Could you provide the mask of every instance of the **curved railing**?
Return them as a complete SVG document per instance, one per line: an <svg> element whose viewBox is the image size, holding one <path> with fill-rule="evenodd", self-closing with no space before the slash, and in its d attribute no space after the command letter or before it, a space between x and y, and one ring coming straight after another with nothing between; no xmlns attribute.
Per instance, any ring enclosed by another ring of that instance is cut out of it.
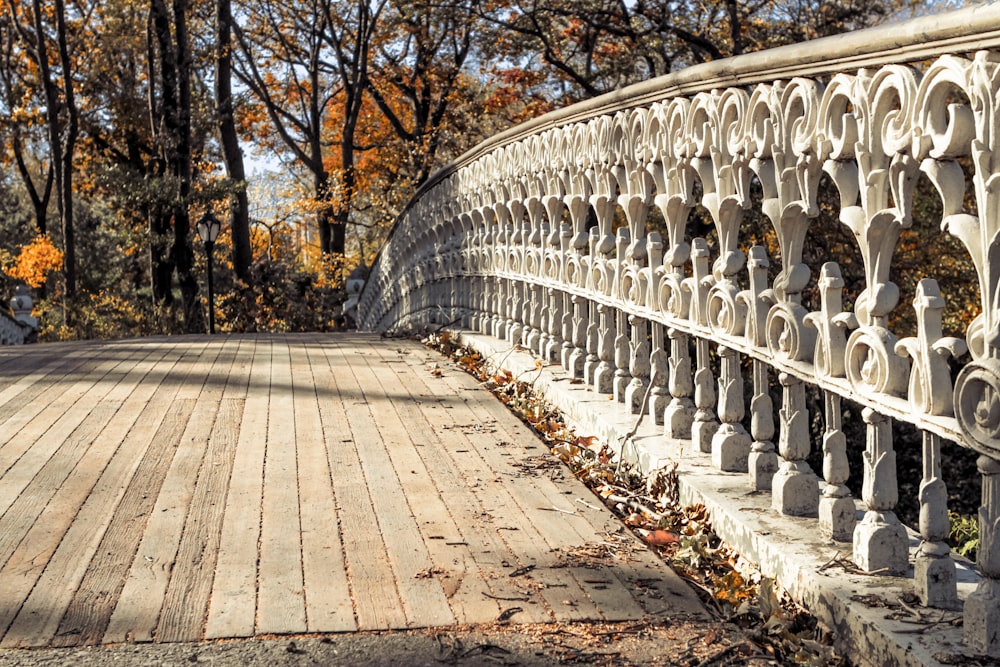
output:
<svg viewBox="0 0 1000 667"><path fill-rule="evenodd" d="M940 475L942 438L978 452L983 486L978 590L965 600L964 635L974 650L1000 656L1000 633L990 628L1000 616L1000 124L1000 6L992 5L703 65L550 114L481 144L430 181L401 215L374 266L360 302L360 326L384 330L407 323L454 322L525 345L638 411L648 388L651 414L665 423L668 436L693 439L722 470L747 471L753 488L771 491L775 512L817 518L819 528L833 540L853 542L854 561L864 570L903 573L908 567L907 534L894 513L898 497L891 420L908 421L923 432L924 478L920 487L920 547L915 557L917 593L928 606L956 606L955 567L948 546L947 492ZM941 232L957 238L978 281L979 313L958 336L944 336L941 315L948 303L930 266L914 286L894 283L900 236L914 224L914 184L921 178L932 183ZM847 483L849 472L841 400L861 405L867 434L860 522ZM813 248L819 226L841 224L852 234L864 284L846 287L840 264ZM806 463L811 449L806 385L817 386L825 398L822 483ZM901 289L914 294L910 331L900 331ZM752 369L752 394L747 401L741 372L744 359ZM768 384L777 376L781 407L772 406ZM691 212L699 205L710 225L698 225ZM821 198L821 182L838 196Z"/></svg>

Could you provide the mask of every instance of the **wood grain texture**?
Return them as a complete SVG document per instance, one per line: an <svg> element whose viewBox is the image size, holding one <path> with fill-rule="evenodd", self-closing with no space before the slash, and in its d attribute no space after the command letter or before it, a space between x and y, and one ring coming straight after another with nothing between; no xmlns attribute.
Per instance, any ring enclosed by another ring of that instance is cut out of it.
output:
<svg viewBox="0 0 1000 667"><path fill-rule="evenodd" d="M437 355L410 341L385 341L371 335L199 336L31 347L17 355L0 349L0 367L9 372L0 385L0 646L77 646L130 641L173 642L273 634L343 632L491 622L518 606L513 622L588 619L623 620L692 607L691 596L655 557L640 547L626 558L599 564L580 562L573 554L608 538L620 527L609 513L574 502L588 493L569 473L527 471L522 464L546 453L543 445L471 378L445 366Z"/></svg>

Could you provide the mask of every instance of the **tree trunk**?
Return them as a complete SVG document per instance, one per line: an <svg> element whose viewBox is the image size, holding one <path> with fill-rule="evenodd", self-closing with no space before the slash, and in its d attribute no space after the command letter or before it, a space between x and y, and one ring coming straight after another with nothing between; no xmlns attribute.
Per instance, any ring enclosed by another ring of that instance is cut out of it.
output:
<svg viewBox="0 0 1000 667"><path fill-rule="evenodd" d="M231 0L218 0L216 7L216 98L219 128L223 155L229 177L237 186L236 203L231 215L232 259L236 276L248 285L251 281L250 268L252 261L250 234L249 211L243 156L239 143L234 114L232 91L232 42L231 38L232 24Z"/></svg>
<svg viewBox="0 0 1000 667"><path fill-rule="evenodd" d="M177 197L170 210L173 221L173 243L169 254L181 291L183 316L186 330L192 332L200 330L204 321L198 302L198 283L193 273L194 257L190 242L190 222L188 208L192 182L191 135L191 67L187 25L187 0L174 0L171 17L164 0L150 0L150 17L152 32L157 41L162 87L160 106L163 129L160 142L169 174L175 179L177 186Z"/></svg>
<svg viewBox="0 0 1000 667"><path fill-rule="evenodd" d="M76 260L73 215L73 161L76 141L78 134L78 113L75 104L65 18L65 8L63 0L54 0L54 14L59 61L64 73L62 89L56 84L50 68L43 9L40 0L32 0L33 19L36 37L36 54L47 108L46 113L55 189L63 236L65 295L71 298L76 294Z"/></svg>

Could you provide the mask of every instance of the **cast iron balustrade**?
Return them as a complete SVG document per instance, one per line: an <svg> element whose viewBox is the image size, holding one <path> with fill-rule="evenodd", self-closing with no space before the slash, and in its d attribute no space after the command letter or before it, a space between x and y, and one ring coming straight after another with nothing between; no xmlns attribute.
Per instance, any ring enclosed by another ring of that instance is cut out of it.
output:
<svg viewBox="0 0 1000 667"><path fill-rule="evenodd" d="M818 529L834 540L851 542L855 562L864 570L904 573L908 567L907 535L895 512L898 499L892 420L908 422L924 432L919 531L923 540L915 556L915 590L926 604L953 608L957 603L955 567L947 545L947 493L940 475L942 438L978 452L983 482L978 566L982 582L964 603L964 637L972 650L1000 657L1000 449L1000 5L992 5L702 65L558 111L488 140L436 175L403 211L375 264L359 305L361 327L382 330L410 323L456 323L518 343L564 365L594 389L638 409L649 385L653 415L671 437L691 438L724 471L746 471L752 488L771 492L773 512L816 517ZM949 306L929 265L924 278L910 287L917 330L904 337L891 327L902 304L893 271L900 234L912 226L914 184L928 178L939 198L941 232L961 240L977 275L981 310L960 338L942 335L942 311ZM865 281L849 295L837 256L811 266L804 259L811 224L842 224L853 234ZM861 407L866 435L863 471L849 471L842 420L842 399ZM825 432L821 442L810 442L808 385L821 392ZM751 233L772 239L774 252L746 244L748 212L754 206L766 223ZM839 211L824 217L818 193L823 178L839 195ZM699 204L713 227L709 240L692 234L691 213ZM863 474L861 521L845 481ZM822 482L806 461L816 447L822 448ZM646 232L652 214L663 219L658 232Z"/></svg>

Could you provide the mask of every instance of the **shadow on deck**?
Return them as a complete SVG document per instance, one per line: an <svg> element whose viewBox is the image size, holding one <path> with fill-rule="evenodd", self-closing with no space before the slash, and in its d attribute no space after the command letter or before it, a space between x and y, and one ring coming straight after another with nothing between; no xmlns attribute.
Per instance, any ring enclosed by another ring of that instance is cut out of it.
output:
<svg viewBox="0 0 1000 667"><path fill-rule="evenodd" d="M608 511L580 501L590 493L565 470L546 467L524 471L523 460L547 453L535 437L471 378L453 369L436 378L430 368L441 359L413 342L358 335L291 335L279 336L185 337L5 348L0 356L0 647L67 646L394 629L490 622L507 613L517 622L638 619L652 614L705 613L697 599L673 572L625 531ZM606 555L599 560L587 557L596 547Z"/></svg>

